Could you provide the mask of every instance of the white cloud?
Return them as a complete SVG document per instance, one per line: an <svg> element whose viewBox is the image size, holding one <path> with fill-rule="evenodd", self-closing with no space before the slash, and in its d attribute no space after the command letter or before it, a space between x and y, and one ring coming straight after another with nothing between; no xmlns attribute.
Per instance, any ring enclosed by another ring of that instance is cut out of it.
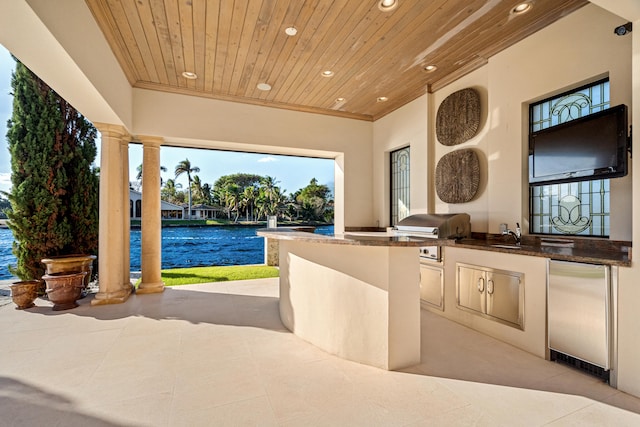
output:
<svg viewBox="0 0 640 427"><path fill-rule="evenodd" d="M272 156L267 156L259 159L258 162L263 163L276 162L280 161L278 159Z"/></svg>

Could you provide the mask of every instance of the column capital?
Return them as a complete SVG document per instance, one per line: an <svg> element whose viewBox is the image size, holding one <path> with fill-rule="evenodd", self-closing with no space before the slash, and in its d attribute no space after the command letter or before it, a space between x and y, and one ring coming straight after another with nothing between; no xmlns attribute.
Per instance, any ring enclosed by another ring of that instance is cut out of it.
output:
<svg viewBox="0 0 640 427"><path fill-rule="evenodd" d="M96 127L103 137L112 138L123 140L127 140L128 143L131 138L131 135L124 126L106 123L95 122L92 124Z"/></svg>
<svg viewBox="0 0 640 427"><path fill-rule="evenodd" d="M145 146L160 146L164 143L164 139L163 137L144 135L136 135L134 139L136 139L134 140L140 142Z"/></svg>

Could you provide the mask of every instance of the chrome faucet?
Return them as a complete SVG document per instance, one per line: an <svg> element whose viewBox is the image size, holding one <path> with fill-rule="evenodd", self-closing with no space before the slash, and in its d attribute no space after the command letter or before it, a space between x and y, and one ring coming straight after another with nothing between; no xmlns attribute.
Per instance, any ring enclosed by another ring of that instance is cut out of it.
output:
<svg viewBox="0 0 640 427"><path fill-rule="evenodd" d="M501 226L502 235L509 235L513 236L517 245L520 245L522 237L522 233L521 231L520 224L516 222L516 227L515 231L511 230L507 228L506 224L502 224L505 226L503 227Z"/></svg>

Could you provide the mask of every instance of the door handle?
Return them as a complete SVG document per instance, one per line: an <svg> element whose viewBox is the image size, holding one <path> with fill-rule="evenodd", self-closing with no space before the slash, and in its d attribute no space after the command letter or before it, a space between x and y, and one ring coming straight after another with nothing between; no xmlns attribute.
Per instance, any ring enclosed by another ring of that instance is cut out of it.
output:
<svg viewBox="0 0 640 427"><path fill-rule="evenodd" d="M494 282L492 279L488 279L490 280L487 280L487 293L491 295L494 293Z"/></svg>
<svg viewBox="0 0 640 427"><path fill-rule="evenodd" d="M484 278L480 277L482 278L478 278L477 284L477 288L480 293L484 292Z"/></svg>

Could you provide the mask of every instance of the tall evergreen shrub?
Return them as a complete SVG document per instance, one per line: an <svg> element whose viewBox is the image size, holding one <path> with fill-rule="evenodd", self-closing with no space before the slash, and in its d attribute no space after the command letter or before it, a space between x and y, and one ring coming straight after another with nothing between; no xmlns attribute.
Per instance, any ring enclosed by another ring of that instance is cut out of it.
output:
<svg viewBox="0 0 640 427"><path fill-rule="evenodd" d="M14 236L13 251L17 259L17 265L11 267L12 273L24 280L40 279L45 272L40 260L46 257L79 253L96 255L98 246L98 175L92 164L96 156L96 129L74 108L20 62L16 60L16 68L12 76L13 112L8 124L7 139L11 157L12 189L9 197L12 209L8 214L10 227Z"/></svg>

